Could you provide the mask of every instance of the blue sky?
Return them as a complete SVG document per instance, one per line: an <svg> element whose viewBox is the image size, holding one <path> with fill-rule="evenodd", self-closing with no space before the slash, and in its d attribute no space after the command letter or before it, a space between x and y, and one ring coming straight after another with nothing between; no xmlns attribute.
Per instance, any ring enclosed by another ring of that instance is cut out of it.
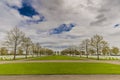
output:
<svg viewBox="0 0 120 80"><path fill-rule="evenodd" d="M120 0L1 0L0 3L0 11L1 9L0 18L0 41L4 41L5 40L6 32L16 26L18 27L25 32L27 36L31 37L34 42L38 42L44 47L53 48L51 49L60 50L66 48L72 45L78 45L84 39L89 38L95 34L99 34L103 36L111 45L112 46L116 46L120 47L120 35L119 37L120 31L120 16L119 12L120 8Z"/></svg>

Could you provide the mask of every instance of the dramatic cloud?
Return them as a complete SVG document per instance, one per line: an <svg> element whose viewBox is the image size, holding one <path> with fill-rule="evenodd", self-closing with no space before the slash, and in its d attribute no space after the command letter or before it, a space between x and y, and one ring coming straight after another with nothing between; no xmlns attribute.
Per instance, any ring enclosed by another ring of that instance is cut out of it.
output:
<svg viewBox="0 0 120 80"><path fill-rule="evenodd" d="M120 47L120 40L119 36L120 32L120 16L119 12L120 8L120 0L13 0L1 0L0 3L0 11L1 9L0 18L0 41L4 41L6 32L16 26L17 26L22 30L30 37L31 37L34 42L39 42L42 46L51 48L56 50L56 49L60 50L67 47L71 45L76 45L80 44L81 40L88 38L96 34L98 34L103 35L103 36L111 45L112 46L114 45Z"/></svg>

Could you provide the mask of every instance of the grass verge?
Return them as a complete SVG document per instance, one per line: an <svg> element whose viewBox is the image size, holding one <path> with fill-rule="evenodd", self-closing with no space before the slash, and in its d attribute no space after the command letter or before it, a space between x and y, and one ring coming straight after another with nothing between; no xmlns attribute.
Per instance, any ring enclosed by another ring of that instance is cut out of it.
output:
<svg viewBox="0 0 120 80"><path fill-rule="evenodd" d="M74 63L70 62L72 63L68 62L70 63L62 63L64 62L58 63L53 62L49 63L16 63L12 64L14 63L10 64L0 64L0 75L23 75L27 74L25 75L30 74L28 75L33 74L43 74L47 75L50 74L50 75L54 74L58 75L59 74L120 74L120 65L111 64L101 63L77 63L79 62Z"/></svg>

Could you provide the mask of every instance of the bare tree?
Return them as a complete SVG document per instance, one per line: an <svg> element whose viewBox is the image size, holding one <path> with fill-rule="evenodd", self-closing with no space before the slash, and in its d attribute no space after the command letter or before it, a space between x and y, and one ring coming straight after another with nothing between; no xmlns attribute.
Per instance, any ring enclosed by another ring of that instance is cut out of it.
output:
<svg viewBox="0 0 120 80"><path fill-rule="evenodd" d="M88 58L89 53L89 49L90 41L89 39L86 39L82 41L81 46L81 48L82 46L84 50L87 58Z"/></svg>
<svg viewBox="0 0 120 80"><path fill-rule="evenodd" d="M90 41L89 39L85 39L84 42L85 46L85 50L87 58L88 58L89 53L89 49Z"/></svg>
<svg viewBox="0 0 120 80"><path fill-rule="evenodd" d="M32 41L31 46L32 56L33 58L36 51L36 47L34 43Z"/></svg>
<svg viewBox="0 0 120 80"><path fill-rule="evenodd" d="M80 56L81 58L84 51L85 47L84 48L84 43L83 42L78 46L78 50L80 54L79 54Z"/></svg>
<svg viewBox="0 0 120 80"><path fill-rule="evenodd" d="M37 57L40 55L41 55L40 50L41 48L40 43L36 42L38 43L35 44Z"/></svg>
<svg viewBox="0 0 120 80"><path fill-rule="evenodd" d="M75 47L76 46L73 45L69 46L68 51L69 49L69 53L72 57L73 56L75 55L74 50L75 52Z"/></svg>
<svg viewBox="0 0 120 80"><path fill-rule="evenodd" d="M91 47L92 45L95 50L96 50L97 56L98 61L99 59L100 51L103 46L103 42L105 46L106 45L105 41L104 41L102 36L95 34L97 35L94 35L91 39Z"/></svg>
<svg viewBox="0 0 120 80"><path fill-rule="evenodd" d="M106 41L102 41L101 44L101 51L103 55L105 55L108 54L106 55L110 54L110 49L107 42Z"/></svg>
<svg viewBox="0 0 120 80"><path fill-rule="evenodd" d="M24 37L23 40L22 45L25 50L26 54L25 53L25 57L27 60L27 56L29 51L28 51L30 47L31 45L32 47L32 42L30 38L28 37Z"/></svg>
<svg viewBox="0 0 120 80"><path fill-rule="evenodd" d="M7 31L7 36L6 43L8 46L13 48L14 54L14 58L13 58L15 61L16 57L17 49L20 44L21 44L22 40L22 38L23 38L25 34L21 31L20 30L19 28L15 27L13 29L8 32Z"/></svg>

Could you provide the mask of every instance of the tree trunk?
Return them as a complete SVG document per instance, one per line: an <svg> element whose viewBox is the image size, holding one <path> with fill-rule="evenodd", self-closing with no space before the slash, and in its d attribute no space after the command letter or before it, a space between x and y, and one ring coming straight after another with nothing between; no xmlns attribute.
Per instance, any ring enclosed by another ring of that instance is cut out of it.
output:
<svg viewBox="0 0 120 80"><path fill-rule="evenodd" d="M37 51L37 56L38 58L39 54Z"/></svg>
<svg viewBox="0 0 120 80"><path fill-rule="evenodd" d="M17 44L15 41L14 52L14 56L13 60L17 59L16 58L16 54Z"/></svg>
<svg viewBox="0 0 120 80"><path fill-rule="evenodd" d="M34 51L32 51L32 57L34 57Z"/></svg>
<svg viewBox="0 0 120 80"><path fill-rule="evenodd" d="M99 60L99 49L97 44L97 60Z"/></svg>
<svg viewBox="0 0 120 80"><path fill-rule="evenodd" d="M89 58L87 53L86 56L88 58Z"/></svg>
<svg viewBox="0 0 120 80"><path fill-rule="evenodd" d="M26 49L26 53L25 57L27 60L28 50L28 46Z"/></svg>
<svg viewBox="0 0 120 80"><path fill-rule="evenodd" d="M88 45L86 43L86 58L88 58Z"/></svg>
<svg viewBox="0 0 120 80"><path fill-rule="evenodd" d="M80 52L80 59L82 57Z"/></svg>
<svg viewBox="0 0 120 80"><path fill-rule="evenodd" d="M40 49L40 51L40 57L42 54Z"/></svg>

